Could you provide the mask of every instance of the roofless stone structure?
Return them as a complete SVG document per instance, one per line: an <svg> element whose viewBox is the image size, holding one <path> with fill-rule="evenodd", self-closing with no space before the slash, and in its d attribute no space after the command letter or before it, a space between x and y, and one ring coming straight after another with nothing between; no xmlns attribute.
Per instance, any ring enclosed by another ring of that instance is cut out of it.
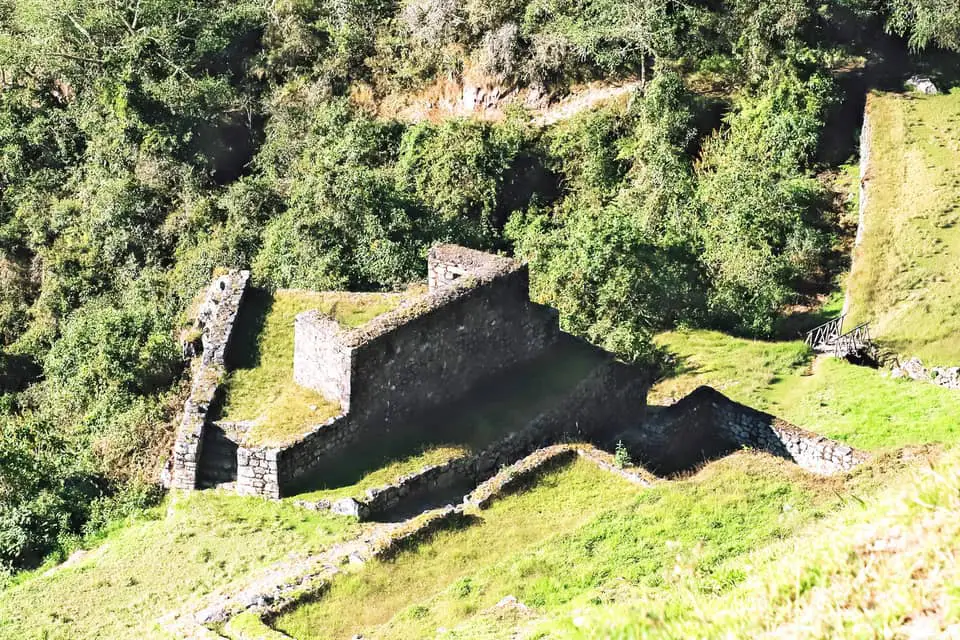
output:
<svg viewBox="0 0 960 640"><path fill-rule="evenodd" d="M265 445L246 435L251 425L212 420L227 371L228 351L254 348L231 339L243 303L250 273L238 270L216 278L209 290L195 326L202 332L202 354L194 359L193 380L168 471L168 485L183 489L215 485L233 486L239 493L276 498L293 492L308 478L332 464L349 465L356 450L409 434L409 440L421 437L424 422L440 426L430 436L456 441L457 422L449 420L473 397L497 399L512 384L535 376L529 371L557 364L545 355L572 348L579 368L569 384L538 399L535 414L523 414L498 441L488 442L483 449L425 470L390 489L368 496L366 509L387 508L412 491L426 491L467 481L475 484L536 449L569 437L602 442L619 434L642 445L641 457L668 465L678 441L721 439L732 446L756 446L790 459L817 473L844 471L863 459L858 452L744 409L731 418L722 412L736 404L709 395L709 412L692 399L670 413L644 420L649 373L560 331L557 311L529 300L529 268L518 261L453 245L437 245L428 254L428 289L356 327L343 326L333 315L311 310L298 314L293 322L293 359L288 382L319 394L340 412L320 424L308 425L283 444ZM488 390L498 380L510 381L500 387ZM686 448L703 449L691 441Z"/></svg>

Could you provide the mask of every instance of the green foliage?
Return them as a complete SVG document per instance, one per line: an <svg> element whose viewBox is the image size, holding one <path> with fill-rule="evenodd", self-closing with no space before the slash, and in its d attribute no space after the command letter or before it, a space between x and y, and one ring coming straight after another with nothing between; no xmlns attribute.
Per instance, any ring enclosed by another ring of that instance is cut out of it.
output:
<svg viewBox="0 0 960 640"><path fill-rule="evenodd" d="M632 462L630 454L628 450L624 445L622 441L618 441L615 449L614 460L617 467L621 469L631 466Z"/></svg>
<svg viewBox="0 0 960 640"><path fill-rule="evenodd" d="M911 49L923 49L931 45L960 52L960 6L950 0L887 0L890 12L887 29L900 35L908 35Z"/></svg>
<svg viewBox="0 0 960 640"><path fill-rule="evenodd" d="M3 348L0 406L5 424L0 455L27 461L48 479L22 480L2 498L11 537L2 562L26 565L81 529L90 501L123 489L123 483L154 477L169 445L182 363L171 335L215 268L249 268L265 288L393 290L422 275L425 252L433 241L452 241L514 253L531 261L535 295L560 309L566 328L635 362L657 358L649 336L672 326L716 324L751 334L768 334L779 309L801 289L799 280L821 260L827 237L821 191L809 176L831 89L823 68L830 11L802 0L683 3L667 0L626 3L609 0L409 0L147 1L0 0L0 342ZM571 82L650 72L655 76L625 107L586 113L539 132L519 109L497 124L463 120L403 124L371 116L388 96L485 74L504 88L565 89ZM734 107L719 132L712 107L688 91L678 70L699 68L727 93ZM950 20L935 26L916 12L919 38L949 47ZM914 19L898 7L890 24Z"/></svg>

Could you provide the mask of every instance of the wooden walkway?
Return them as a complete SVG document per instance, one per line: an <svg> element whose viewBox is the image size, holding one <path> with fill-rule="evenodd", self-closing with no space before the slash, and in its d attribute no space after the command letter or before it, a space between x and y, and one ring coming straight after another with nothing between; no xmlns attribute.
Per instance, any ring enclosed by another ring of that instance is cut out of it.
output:
<svg viewBox="0 0 960 640"><path fill-rule="evenodd" d="M816 327L808 332L805 337L805 342L817 352L834 356L840 358L869 356L873 353L874 348L869 329L869 322L861 324L846 333L843 332L843 321L847 315L843 314Z"/></svg>

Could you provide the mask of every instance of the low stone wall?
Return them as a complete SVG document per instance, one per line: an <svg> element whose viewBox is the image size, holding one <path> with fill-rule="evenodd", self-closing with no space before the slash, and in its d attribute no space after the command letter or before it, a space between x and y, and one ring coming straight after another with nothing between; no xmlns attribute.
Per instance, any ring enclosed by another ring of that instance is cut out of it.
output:
<svg viewBox="0 0 960 640"><path fill-rule="evenodd" d="M215 279L209 288L194 325L202 334L202 352L192 365L193 369L191 391L185 403L175 442L169 470L169 486L181 489L195 489L197 484L198 466L202 450L203 433L208 411L216 396L221 381L226 372L225 356L231 340L235 323L249 279L249 271L235 271Z"/></svg>
<svg viewBox="0 0 960 640"><path fill-rule="evenodd" d="M846 472L867 459L867 454L814 433L806 431L776 417L735 402L713 389L703 386L672 406L662 410L638 427L619 434L634 454L638 455L642 463L658 473L666 475L692 468L701 462L725 455L740 448L751 447L792 461L808 471L824 475Z"/></svg>
<svg viewBox="0 0 960 640"><path fill-rule="evenodd" d="M925 367L919 358L912 358L897 364L891 369L891 378L904 378L931 383L949 389L960 390L960 367Z"/></svg>
<svg viewBox="0 0 960 640"><path fill-rule="evenodd" d="M356 516L363 520L375 518L396 509L404 501L421 499L429 494L461 484L473 486L489 478L504 465L508 465L541 448L565 439L597 439L633 424L643 414L649 377L641 370L609 359L589 374L562 400L549 410L537 416L528 425L475 454L454 459L399 478L394 483L368 490L363 498L344 498L328 506L336 513Z"/></svg>

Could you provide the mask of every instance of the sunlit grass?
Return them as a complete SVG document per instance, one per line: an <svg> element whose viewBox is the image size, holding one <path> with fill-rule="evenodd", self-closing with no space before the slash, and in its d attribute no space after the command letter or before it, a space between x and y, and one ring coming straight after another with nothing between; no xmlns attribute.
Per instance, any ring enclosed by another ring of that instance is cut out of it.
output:
<svg viewBox="0 0 960 640"><path fill-rule="evenodd" d="M676 373L659 382L650 393L651 402L666 403L679 398L701 384L713 386L735 400L774 414L807 429L868 449L875 449L930 442L952 443L960 441L960 393L925 383L893 379L884 371L858 366L833 358L814 359L803 343L748 341L712 331L690 331L662 334L657 341L676 357Z"/></svg>
<svg viewBox="0 0 960 640"><path fill-rule="evenodd" d="M243 498L220 491L177 493L136 521L121 523L84 557L63 567L43 568L20 577L15 585L0 593L0 637L12 640L80 640L96 638L151 638L164 637L155 624L157 618L225 585L248 579L252 571L286 557L319 553L337 541L358 534L358 525L351 519L303 510L258 498Z"/></svg>
<svg viewBox="0 0 960 640"><path fill-rule="evenodd" d="M286 443L340 412L339 404L326 400L320 393L299 386L293 381L294 319L300 312L315 309L332 316L346 327L357 326L397 306L403 300L403 294L282 291L274 293L253 289L245 300L231 349L236 355L224 387L225 399L221 417L228 421L253 421L254 425L247 434L247 443L263 445Z"/></svg>
<svg viewBox="0 0 960 640"><path fill-rule="evenodd" d="M868 320L883 346L907 357L916 355L933 364L960 365L960 226L960 91L946 95L932 96L885 94L871 94L868 105L873 134L863 241L857 250L848 286L851 300L849 327Z"/></svg>
<svg viewBox="0 0 960 640"><path fill-rule="evenodd" d="M766 455L744 452L712 464L692 478L645 489L628 486L582 462L550 475L529 491L496 503L468 528L447 532L387 563L372 566L339 580L317 600L278 618L275 627L299 640L334 637L411 638L435 637L439 629L452 629L488 612L509 594L531 609L531 617L549 616L592 594L621 590L670 594L678 578L672 574L677 556L695 554L698 559L697 576L705 591L724 592L744 581L746 573L727 562L785 536L842 505L848 492L874 479L820 479Z"/></svg>

